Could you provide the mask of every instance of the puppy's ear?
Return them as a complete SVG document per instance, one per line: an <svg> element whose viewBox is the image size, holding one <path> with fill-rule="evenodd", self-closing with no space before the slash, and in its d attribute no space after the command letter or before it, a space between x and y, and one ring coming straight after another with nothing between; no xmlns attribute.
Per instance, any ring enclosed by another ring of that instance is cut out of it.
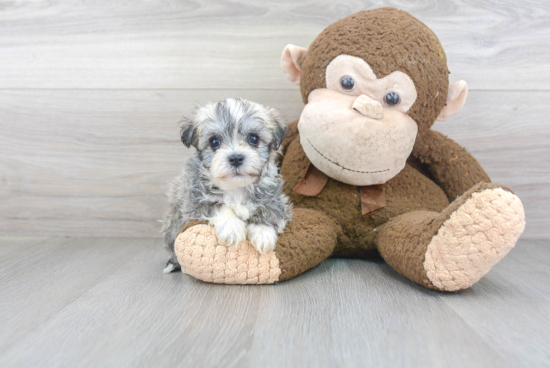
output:
<svg viewBox="0 0 550 368"><path fill-rule="evenodd" d="M193 121L189 119L185 118L182 122L181 129L181 140L184 145L189 148L193 145L195 148L198 142L197 131L196 127Z"/></svg>
<svg viewBox="0 0 550 368"><path fill-rule="evenodd" d="M284 120L280 115L278 111L274 109L270 109L270 116L272 120L272 127L273 147L275 151L279 149L288 129L288 127Z"/></svg>

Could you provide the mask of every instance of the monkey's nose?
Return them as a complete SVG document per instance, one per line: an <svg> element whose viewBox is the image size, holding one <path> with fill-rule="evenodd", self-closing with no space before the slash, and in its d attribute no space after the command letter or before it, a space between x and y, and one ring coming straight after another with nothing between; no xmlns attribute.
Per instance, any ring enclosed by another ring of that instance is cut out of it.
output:
<svg viewBox="0 0 550 368"><path fill-rule="evenodd" d="M366 95L362 94L362 95L358 96L354 102L352 108L360 113L365 116L374 119L382 119L383 115L383 108L380 102L374 100Z"/></svg>
<svg viewBox="0 0 550 368"><path fill-rule="evenodd" d="M229 162L232 166L237 167L243 164L245 157L242 155L233 155L229 157Z"/></svg>

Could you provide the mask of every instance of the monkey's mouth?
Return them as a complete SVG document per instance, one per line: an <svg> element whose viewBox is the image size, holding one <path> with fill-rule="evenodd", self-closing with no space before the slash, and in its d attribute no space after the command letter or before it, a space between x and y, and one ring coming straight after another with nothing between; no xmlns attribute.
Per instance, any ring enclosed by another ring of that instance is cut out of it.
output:
<svg viewBox="0 0 550 368"><path fill-rule="evenodd" d="M378 173L390 171L390 169L381 170L373 171L365 171L350 169L327 157L313 145L309 138L306 138L308 142L315 151L322 157L326 160L341 168L352 172L361 173Z"/></svg>

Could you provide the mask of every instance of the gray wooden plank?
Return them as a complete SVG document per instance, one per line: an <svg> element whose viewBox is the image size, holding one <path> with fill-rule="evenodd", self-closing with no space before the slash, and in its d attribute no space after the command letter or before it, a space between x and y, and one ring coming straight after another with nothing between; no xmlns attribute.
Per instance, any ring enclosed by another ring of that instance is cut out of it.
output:
<svg viewBox="0 0 550 368"><path fill-rule="evenodd" d="M210 356L214 359L223 358L230 362L235 361L242 355L251 337L249 333L252 326L257 308L255 301L261 293L261 288L237 287L205 284L180 273L164 275L162 271L167 254L161 251L161 240L154 240L141 252L74 302L47 322L39 326L21 342L0 356L0 366L21 366L37 365L50 367L73 366L102 366L106 367L143 366L188 366L187 361L179 358L180 354L190 354L199 358L206 346L219 346ZM169 347L170 342L176 344L175 348Z"/></svg>
<svg viewBox="0 0 550 368"><path fill-rule="evenodd" d="M448 309L442 299L446 295L425 289L401 277L382 261L344 260L338 259L324 262L318 269L281 286L289 289L282 297L269 290L270 297L262 299L261 315L276 317L259 319L256 323L254 333L254 345L251 349L254 358L261 359L267 357L274 359L272 366L288 366L365 367L494 367L511 366L455 314ZM280 354L281 347L287 354Z"/></svg>
<svg viewBox="0 0 550 368"><path fill-rule="evenodd" d="M398 276L385 264L374 261L346 260L330 260L305 275L285 283L269 286L233 286L205 284L181 273L166 275L160 273L167 255L159 251L160 241L155 246L152 242L141 252L28 334L0 357L0 365L21 367L37 365L51 367L80 366L127 367L134 366L177 367L248 367L313 366L317 367L412 366L435 367L506 367L511 366L446 304L439 293L428 291Z"/></svg>
<svg viewBox="0 0 550 368"><path fill-rule="evenodd" d="M39 0L30 2L4 2L0 14L0 88L153 88L296 89L281 74L279 60L283 47L290 42L306 48L324 28L335 21L356 12L385 5L377 1L341 2L322 0L259 2L249 0L229 1L225 0L172 2L153 0L142 2L125 2L53 1ZM547 1L527 0L502 0L495 4L492 0L470 1L442 1L431 0L422 2L401 2L391 4L411 13L429 25L437 34L446 50L453 79L466 79L473 89L546 89L550 73L547 66L550 55L550 5Z"/></svg>
<svg viewBox="0 0 550 368"><path fill-rule="evenodd" d="M0 236L0 249L8 248L12 248L11 247L13 243L14 247L31 243L40 242L48 239L47 237L33 236Z"/></svg>
<svg viewBox="0 0 550 368"><path fill-rule="evenodd" d="M0 234L23 234L94 236L159 236L159 219L164 211L166 200L164 194L168 184L177 174L189 152L180 142L177 122L185 115L189 115L196 102L216 101L230 96L243 97L279 108L291 120L299 117L303 104L297 91L273 90L205 90L197 91L175 90L150 91L66 90L14 90L0 92L0 167L5 185L0 186ZM550 155L550 128L547 123L549 92L518 92L472 91L464 109L456 117L445 123L436 123L435 127L468 148L480 161L494 181L511 186L523 200L527 214L526 238L549 238L550 168L545 159Z"/></svg>
<svg viewBox="0 0 550 368"><path fill-rule="evenodd" d="M153 241L145 239L96 239L56 238L45 242L23 247L4 255L0 260L0 355L33 330L41 325L127 261L132 258L134 254Z"/></svg>
<svg viewBox="0 0 550 368"><path fill-rule="evenodd" d="M0 236L0 257L2 257L6 254L18 249L21 249L21 247L28 247L33 245L37 243L43 242L49 239L48 237L44 237L28 236L24 237L18 236Z"/></svg>
<svg viewBox="0 0 550 368"><path fill-rule="evenodd" d="M486 341L497 351L516 367L550 367L550 272L547 267L550 262L550 244L546 241L521 241L505 259L498 264L488 275L470 289L454 294L447 295L444 299L447 304Z"/></svg>

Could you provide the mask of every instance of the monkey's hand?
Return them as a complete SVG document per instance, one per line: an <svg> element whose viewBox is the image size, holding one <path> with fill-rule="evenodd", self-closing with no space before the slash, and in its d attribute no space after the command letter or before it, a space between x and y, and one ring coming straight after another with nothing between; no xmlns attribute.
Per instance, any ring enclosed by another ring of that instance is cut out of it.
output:
<svg viewBox="0 0 550 368"><path fill-rule="evenodd" d="M276 230L272 227L268 225L260 224L249 224L247 228L248 232L248 238L250 242L259 252L264 254L270 251L274 250L277 242L277 234Z"/></svg>

